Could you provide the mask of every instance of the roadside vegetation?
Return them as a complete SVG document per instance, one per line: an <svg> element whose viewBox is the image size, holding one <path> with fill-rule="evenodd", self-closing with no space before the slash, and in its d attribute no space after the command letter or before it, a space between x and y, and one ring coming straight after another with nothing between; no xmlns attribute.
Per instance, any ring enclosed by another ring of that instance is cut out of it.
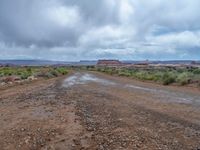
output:
<svg viewBox="0 0 200 150"><path fill-rule="evenodd" d="M127 68L101 67L97 68L93 67L89 67L86 69L90 70L102 72L112 75L116 75L130 77L136 79L138 79L144 81L151 81L163 84L164 85L175 84L182 85L193 84L197 84L200 88L200 68L161 68L163 69L155 68L145 68L147 69L141 68L130 68L132 69Z"/></svg>
<svg viewBox="0 0 200 150"><path fill-rule="evenodd" d="M128 77L136 79L143 81L147 81L156 82L165 85L175 84L178 85L183 85L194 84L200 87L200 68L174 68L176 67L170 68L167 67L163 68L128 68L106 67L84 66L80 67L74 67L70 68L62 67L0 67L0 84L3 84L17 81L17 82L30 80L34 80L40 78L44 78L46 79L68 74L69 69L78 70L86 70L102 72L107 74Z"/></svg>
<svg viewBox="0 0 200 150"><path fill-rule="evenodd" d="M24 80L34 80L40 78L44 78L46 79L56 77L63 75L65 75L68 73L68 69L64 67L0 67L0 83L4 85L4 84L14 82L20 82Z"/></svg>

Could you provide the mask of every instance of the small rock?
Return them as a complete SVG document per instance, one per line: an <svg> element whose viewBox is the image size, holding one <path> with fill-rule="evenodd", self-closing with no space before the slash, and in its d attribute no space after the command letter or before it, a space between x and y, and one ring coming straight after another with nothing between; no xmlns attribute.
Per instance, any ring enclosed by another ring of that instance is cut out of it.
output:
<svg viewBox="0 0 200 150"><path fill-rule="evenodd" d="M25 129L23 128L21 128L21 131L25 131Z"/></svg>
<svg viewBox="0 0 200 150"><path fill-rule="evenodd" d="M1 86L7 85L5 84L7 83L4 82L0 83Z"/></svg>
<svg viewBox="0 0 200 150"><path fill-rule="evenodd" d="M37 80L38 79L33 76L30 76L26 79L29 81Z"/></svg>

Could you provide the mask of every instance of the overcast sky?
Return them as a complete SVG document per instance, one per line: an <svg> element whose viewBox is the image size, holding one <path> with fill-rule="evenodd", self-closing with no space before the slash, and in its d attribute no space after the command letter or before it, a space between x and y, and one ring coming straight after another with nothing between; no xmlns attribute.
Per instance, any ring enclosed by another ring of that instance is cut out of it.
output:
<svg viewBox="0 0 200 150"><path fill-rule="evenodd" d="M169 59L200 59L200 0L0 0L0 59L38 59L61 60L70 61L75 60L112 59L135 60L152 59L156 60L160 59L164 60Z"/></svg>

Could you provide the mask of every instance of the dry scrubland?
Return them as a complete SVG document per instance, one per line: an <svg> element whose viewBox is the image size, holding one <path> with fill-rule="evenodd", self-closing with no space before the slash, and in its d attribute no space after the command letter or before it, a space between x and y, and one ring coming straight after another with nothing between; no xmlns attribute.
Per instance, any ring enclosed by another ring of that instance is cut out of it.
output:
<svg viewBox="0 0 200 150"><path fill-rule="evenodd" d="M64 67L1 67L0 70L0 85L7 85L15 83L21 83L29 81L36 80L42 78L47 79L60 76L62 75L66 75L68 72L68 70Z"/></svg>
<svg viewBox="0 0 200 150"><path fill-rule="evenodd" d="M28 77L33 77L40 78L40 77L48 79L48 78L57 77L61 75L65 75L67 74L69 70L83 70L96 71L106 73L110 75L115 75L127 77L130 77L144 81L153 81L158 83L162 83L163 85L167 85L177 83L175 84L180 85L195 84L200 86L200 68L198 67L145 67L137 68L131 67L133 68L117 67L102 67L88 66L82 67L77 66L71 67L0 67L0 82L6 82L13 79L11 78L18 80L24 80L30 78Z"/></svg>
<svg viewBox="0 0 200 150"><path fill-rule="evenodd" d="M197 87L200 87L200 68L196 67L151 67L153 68L147 67L137 68L109 67L89 67L89 66L85 68L85 69L93 71L97 71L105 73L112 75L116 75L121 76L128 77L136 79L143 81L151 81L165 85L175 84L176 85L182 85L180 86L187 85L193 85Z"/></svg>
<svg viewBox="0 0 200 150"><path fill-rule="evenodd" d="M165 85L170 85L170 84L183 86L186 85L191 85L196 87L200 87L200 68L196 67L155 67L151 68L149 67L135 68L113 67L103 67L89 66L81 67L75 66L77 67L1 67L0 70L0 84L2 85L33 80L40 78L44 78L46 79L68 74L69 70L85 70L102 72L111 75L115 75L137 79L143 81L149 81L154 82Z"/></svg>

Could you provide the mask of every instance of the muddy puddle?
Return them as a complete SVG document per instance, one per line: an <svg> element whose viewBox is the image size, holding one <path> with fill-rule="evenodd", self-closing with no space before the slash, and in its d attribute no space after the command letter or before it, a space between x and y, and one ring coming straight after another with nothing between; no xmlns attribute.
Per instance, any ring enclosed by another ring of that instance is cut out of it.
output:
<svg viewBox="0 0 200 150"><path fill-rule="evenodd" d="M92 74L84 73L77 73L73 75L64 80L63 87L67 87L66 88L76 85L81 85L91 83L97 83L103 85L114 85L117 83L108 80L99 78Z"/></svg>

